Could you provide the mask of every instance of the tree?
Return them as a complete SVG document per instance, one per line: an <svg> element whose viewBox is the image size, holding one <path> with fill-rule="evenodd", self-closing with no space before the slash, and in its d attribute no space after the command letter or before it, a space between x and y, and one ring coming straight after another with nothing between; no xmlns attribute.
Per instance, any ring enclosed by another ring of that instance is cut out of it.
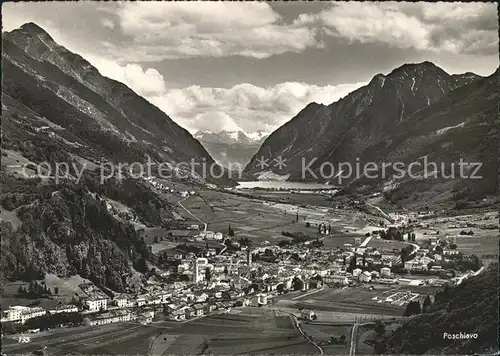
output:
<svg viewBox="0 0 500 356"><path fill-rule="evenodd" d="M56 287L54 287L54 294L57 295L59 294L59 289L56 285Z"/></svg>
<svg viewBox="0 0 500 356"><path fill-rule="evenodd" d="M158 236L155 236L154 238L154 242L155 244L158 243L159 239L158 241Z"/></svg>
<svg viewBox="0 0 500 356"><path fill-rule="evenodd" d="M281 294L282 294L284 289L284 285L285 284L281 283L279 284L278 284L277 288L277 292Z"/></svg>
<svg viewBox="0 0 500 356"><path fill-rule="evenodd" d="M352 255L354 256L351 256L351 258L349 262L349 266L347 268L347 272L352 272L355 268L356 270L356 255Z"/></svg>
<svg viewBox="0 0 500 356"><path fill-rule="evenodd" d="M211 270L210 268L206 268L205 271L205 280L208 282L212 281L211 280Z"/></svg>
<svg viewBox="0 0 500 356"><path fill-rule="evenodd" d="M310 227L310 223L308 222L307 221L305 225L308 229Z"/></svg>
<svg viewBox="0 0 500 356"><path fill-rule="evenodd" d="M137 271L143 273L147 273L149 269L148 268L147 262L145 258L141 256L136 262L135 266L134 267Z"/></svg>
<svg viewBox="0 0 500 356"><path fill-rule="evenodd" d="M235 236L234 235L234 231L231 226L231 224L229 224L228 229L228 235L231 237Z"/></svg>
<svg viewBox="0 0 500 356"><path fill-rule="evenodd" d="M295 276L292 282L292 286L293 290L297 291L298 290L302 290L304 286L304 285L303 281L299 278Z"/></svg>
<svg viewBox="0 0 500 356"><path fill-rule="evenodd" d="M179 276L179 280L181 281L185 281L185 282L189 281L189 276L185 274L183 274Z"/></svg>
<svg viewBox="0 0 500 356"><path fill-rule="evenodd" d="M430 307L432 303L431 299L429 295L427 295L423 303L422 312L428 312Z"/></svg>
<svg viewBox="0 0 500 356"><path fill-rule="evenodd" d="M20 285L17 291L17 294L20 296L25 296L27 292L26 291L23 287L24 286Z"/></svg>
<svg viewBox="0 0 500 356"><path fill-rule="evenodd" d="M381 321L377 321L374 329L376 333L380 336L384 335L385 333L385 326Z"/></svg>
<svg viewBox="0 0 500 356"><path fill-rule="evenodd" d="M403 315L405 316L409 316L421 314L421 309L420 302L418 301L410 301L406 307L406 308Z"/></svg>

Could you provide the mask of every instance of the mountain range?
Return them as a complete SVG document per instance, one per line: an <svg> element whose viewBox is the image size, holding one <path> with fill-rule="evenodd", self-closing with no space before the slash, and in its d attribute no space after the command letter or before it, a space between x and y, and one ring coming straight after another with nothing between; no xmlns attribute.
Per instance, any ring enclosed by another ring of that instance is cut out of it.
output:
<svg viewBox="0 0 500 356"><path fill-rule="evenodd" d="M497 129L498 71L486 78L470 73L452 76L429 61L415 64L405 64L386 75L378 74L366 85L352 92L345 97L329 105L310 103L293 118L275 131L267 138L244 170L245 179L257 179L272 170L275 174L290 175L290 180L331 182L336 185L339 171L335 171L339 163L350 163L353 168L357 162L403 162L408 164L425 156L434 161L449 164L462 157L471 162L483 162L484 172L488 179L481 194L493 194L496 180L491 163L498 161L490 152L496 152ZM364 175L345 178L342 184L359 188L367 186L389 190L403 190L404 182L414 184L413 180L396 181L389 175L368 180ZM264 168L260 163L262 158L269 159L281 158L285 165L270 165ZM460 187L437 180L434 184L444 184L442 188L462 190L467 189L466 184ZM334 171L327 169L333 166Z"/></svg>
<svg viewBox="0 0 500 356"><path fill-rule="evenodd" d="M217 133L208 131L199 131L193 136L198 139L214 159L218 163L225 167L236 169L239 167L243 168L257 151L262 143L269 134L262 131L251 132L235 131L222 131Z"/></svg>
<svg viewBox="0 0 500 356"><path fill-rule="evenodd" d="M136 163L169 163L162 167L162 173L172 176L173 182L191 186L209 183L224 185L235 185L233 181L223 175L221 179L204 178L201 172L178 168L177 163L194 160L214 165L214 176L224 173L205 149L190 133L178 125L166 114L120 82L105 77L85 59L57 44L47 32L34 23L27 23L18 29L2 34L2 169L0 173L0 192L1 199L0 222L2 232L1 251L1 278L12 280L34 280L48 272L63 277L77 274L101 286L124 291L136 286L140 273L148 271L148 261L154 262L152 254L145 242L144 227L169 226L175 222L176 206L155 192L151 186L125 172L122 178L112 177L102 182L102 173L108 174L113 166ZM69 174L61 181L39 176L54 170L64 164L69 168L60 172ZM43 163L44 169L38 173L32 168Z"/></svg>
<svg viewBox="0 0 500 356"><path fill-rule="evenodd" d="M61 127L54 136L73 143L72 147L67 147L72 153L97 162L104 160L127 162L144 162L148 156L154 161L175 163L188 161L192 159L214 163L212 158L198 141L187 131L175 123L170 117L122 83L102 76L99 71L83 58L57 44L48 33L34 23L27 23L20 28L3 34L3 79L2 94L7 97L5 102L24 106L40 118L40 124ZM9 140L8 131L5 138Z"/></svg>

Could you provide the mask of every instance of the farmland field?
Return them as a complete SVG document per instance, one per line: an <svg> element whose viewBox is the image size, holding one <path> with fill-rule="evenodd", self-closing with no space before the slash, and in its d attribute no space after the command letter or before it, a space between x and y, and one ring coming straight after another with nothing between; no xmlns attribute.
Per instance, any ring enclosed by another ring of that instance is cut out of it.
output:
<svg viewBox="0 0 500 356"><path fill-rule="evenodd" d="M355 237L362 237L366 232L365 230L369 224L365 214L357 212L336 211L328 212L328 208L304 208L288 204L264 202L260 200L243 197L232 194L204 190L199 192L199 196L190 197L182 203L192 214L208 224L208 230L218 232L227 233L229 224L235 232L235 238L248 238L256 244L270 243L274 244L287 238L282 236L282 231L295 233L300 232L313 237L319 236L316 223L310 223L311 227L306 227L306 223L310 221L323 221L331 225L332 231L330 236L325 237L324 242L326 248L342 247L346 243L353 243ZM298 211L299 221L295 222Z"/></svg>
<svg viewBox="0 0 500 356"><path fill-rule="evenodd" d="M343 289L334 289L328 288L300 299L294 299L287 297L277 299L276 304L280 306L297 309L301 308L314 310L318 316L318 321L335 321L335 317L344 320L351 320L364 318L371 319L379 317L397 317L402 316L404 306L381 302L378 299L385 299L385 295L391 295L401 291L400 289L387 286L381 286L377 285L374 290L370 290L366 287L351 287ZM372 298L378 297L377 301Z"/></svg>
<svg viewBox="0 0 500 356"><path fill-rule="evenodd" d="M133 323L120 323L103 326L57 329L34 336L30 344L9 343L4 350L10 354L28 353L45 346L51 355L64 355L76 352L91 354L128 355L148 354L148 350L157 350L164 354L188 355L198 354L204 350L206 354L266 353L289 354L291 349L298 348L301 354L314 354L318 351L304 339L296 329L289 316L269 309L255 308L241 308L233 311L229 314L218 314L182 323L177 323L166 321L156 321L146 326Z"/></svg>

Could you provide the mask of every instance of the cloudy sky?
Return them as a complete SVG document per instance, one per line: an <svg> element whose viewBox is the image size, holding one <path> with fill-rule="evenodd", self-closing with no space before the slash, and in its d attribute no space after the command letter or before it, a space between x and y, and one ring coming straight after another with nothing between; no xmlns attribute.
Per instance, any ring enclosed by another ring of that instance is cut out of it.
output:
<svg viewBox="0 0 500 356"><path fill-rule="evenodd" d="M218 130L271 131L290 119L311 101L329 104L366 83L377 73L386 73L403 64L430 60L450 73L472 72L489 76L498 66L498 24L495 4L470 3L401 3L309 2L305 3L213 2L209 3L191 2L129 2L115 3L93 2L61 2L29 3L3 3L3 31L9 31L31 21L46 29L56 41L90 61L104 75L123 82L163 110L182 126L194 133L199 130Z"/></svg>

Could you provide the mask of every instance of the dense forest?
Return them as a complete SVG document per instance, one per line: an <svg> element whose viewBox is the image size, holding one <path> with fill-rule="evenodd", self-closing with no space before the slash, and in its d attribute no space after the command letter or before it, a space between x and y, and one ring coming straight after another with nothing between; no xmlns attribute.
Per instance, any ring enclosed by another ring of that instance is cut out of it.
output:
<svg viewBox="0 0 500 356"><path fill-rule="evenodd" d="M2 207L17 208L18 227L14 228L11 222L1 221L2 244L1 259L2 277L12 280L20 279L28 281L38 279L46 272L64 276L78 274L96 283L118 291L126 290L126 279L132 272L131 267L135 265L138 270L151 255L142 235L132 224L118 219L109 212L106 206L106 202L97 195L91 193L85 184L64 183L59 185L40 185L33 181L18 180L26 193L20 193L11 182L9 192L2 192ZM148 195L137 198L136 204L147 204ZM127 190L127 194L134 194Z"/></svg>

